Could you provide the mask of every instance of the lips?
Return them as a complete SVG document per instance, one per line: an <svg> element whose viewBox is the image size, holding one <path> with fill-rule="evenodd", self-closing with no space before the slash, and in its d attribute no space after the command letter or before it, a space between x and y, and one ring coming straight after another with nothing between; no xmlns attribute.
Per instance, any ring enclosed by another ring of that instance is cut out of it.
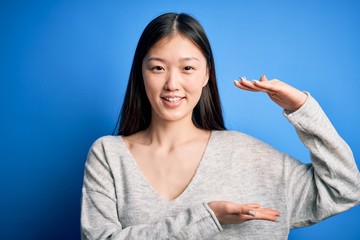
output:
<svg viewBox="0 0 360 240"><path fill-rule="evenodd" d="M181 101L184 97L163 97L161 98L169 102L173 103L177 103Z"/></svg>

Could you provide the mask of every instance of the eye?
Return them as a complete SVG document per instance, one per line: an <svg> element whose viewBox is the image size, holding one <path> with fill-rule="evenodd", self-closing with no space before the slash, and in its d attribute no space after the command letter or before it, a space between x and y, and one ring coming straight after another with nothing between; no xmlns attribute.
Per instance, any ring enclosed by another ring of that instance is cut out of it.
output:
<svg viewBox="0 0 360 240"><path fill-rule="evenodd" d="M161 66L155 66L150 69L155 72L160 72L166 70Z"/></svg>
<svg viewBox="0 0 360 240"><path fill-rule="evenodd" d="M185 72L186 71L190 71L195 69L194 68L190 66L188 66L184 67Z"/></svg>

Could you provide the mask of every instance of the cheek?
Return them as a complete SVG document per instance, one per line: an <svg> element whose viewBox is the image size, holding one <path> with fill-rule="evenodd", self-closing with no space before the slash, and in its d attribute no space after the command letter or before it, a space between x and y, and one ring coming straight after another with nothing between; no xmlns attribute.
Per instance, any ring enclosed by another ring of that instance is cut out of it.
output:
<svg viewBox="0 0 360 240"><path fill-rule="evenodd" d="M201 94L203 88L206 84L207 80L206 81L203 74L199 74L198 76L192 78L187 81L188 91L194 93L194 94L196 93Z"/></svg>
<svg viewBox="0 0 360 240"><path fill-rule="evenodd" d="M153 98L158 96L162 90L161 81L157 81L156 79L152 79L146 78L144 75L144 85L146 94L150 102Z"/></svg>
<svg viewBox="0 0 360 240"><path fill-rule="evenodd" d="M153 96L154 90L155 90L153 85L147 81L145 79L144 81L145 91L148 97L149 98L152 94Z"/></svg>

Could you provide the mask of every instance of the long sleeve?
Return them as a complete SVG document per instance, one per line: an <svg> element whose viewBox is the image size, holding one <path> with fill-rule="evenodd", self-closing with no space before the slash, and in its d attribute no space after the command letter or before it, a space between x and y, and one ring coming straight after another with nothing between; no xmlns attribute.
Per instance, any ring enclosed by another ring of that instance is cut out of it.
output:
<svg viewBox="0 0 360 240"><path fill-rule="evenodd" d="M179 212L175 215L169 216L161 220L127 227L123 228L119 215L116 188L116 184L121 184L114 181L114 174L120 174L113 171L108 161L111 157L111 153L106 152L106 147L103 140L97 140L90 150L88 156L85 166L84 179L82 194L81 225L82 239L95 239L97 240L104 239L199 239L206 238L222 230L222 228L211 210L206 204L200 204ZM126 209L127 206L120 206Z"/></svg>
<svg viewBox="0 0 360 240"><path fill-rule="evenodd" d="M302 107L293 113L283 113L294 126L301 140L310 151L312 163L307 165L292 162L288 167L290 170L287 174L288 189L287 194L290 227L300 227L315 223L330 216L344 211L356 205L360 202L360 176L351 149L346 143L338 134L317 102L309 95L308 99Z"/></svg>
<svg viewBox="0 0 360 240"><path fill-rule="evenodd" d="M153 191L144 178L121 137L108 136L101 138L93 144L89 152L85 167L82 197L81 230L83 239L217 239L286 239L290 228L300 227L312 224L357 205L360 201L360 175L350 148L338 134L316 101L310 95L304 105L293 113L283 113L294 126L301 140L310 151L312 164L304 164L297 160L248 135L234 131L213 131L206 150L196 173L188 187L180 197L173 201L166 201ZM245 203L257 202L266 207L278 209L281 213L278 223L264 221L251 221L241 224L220 225L214 214L205 203L216 200L222 200Z"/></svg>

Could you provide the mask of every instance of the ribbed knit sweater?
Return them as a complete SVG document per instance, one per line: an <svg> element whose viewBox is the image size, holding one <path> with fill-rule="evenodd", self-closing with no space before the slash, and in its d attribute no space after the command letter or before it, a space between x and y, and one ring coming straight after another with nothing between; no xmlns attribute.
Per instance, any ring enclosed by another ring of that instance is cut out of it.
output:
<svg viewBox="0 0 360 240"><path fill-rule="evenodd" d="M310 150L312 164L305 164L255 138L236 131L212 131L208 144L193 179L182 194L173 200L166 200L154 191L146 180L121 136L106 136L99 139L92 145L86 161L82 194L82 208L81 217L82 239L144 239L148 240L173 239L287 239L290 229L309 225L355 206L360 200L360 176L350 148L338 134L314 98L309 95L304 105L295 112L289 113L284 111L284 115L294 127L304 145ZM216 200L223 200L241 203L258 203L265 207L273 208L282 212L277 222L255 220L233 225L221 225L207 203Z"/></svg>

